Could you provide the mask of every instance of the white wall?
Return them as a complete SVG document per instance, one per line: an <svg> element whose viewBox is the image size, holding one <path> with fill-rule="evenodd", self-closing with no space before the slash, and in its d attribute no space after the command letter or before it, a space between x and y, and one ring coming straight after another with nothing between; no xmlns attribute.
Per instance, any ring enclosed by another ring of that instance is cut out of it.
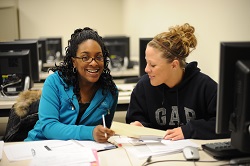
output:
<svg viewBox="0 0 250 166"><path fill-rule="evenodd" d="M21 38L35 38L43 36L63 36L63 47L65 47L70 36L74 29L81 27L88 26L92 27L98 30L99 34L103 36L110 35L126 35L130 37L131 45L130 51L132 58L138 60L139 55L139 37L152 37L161 32L167 30L171 26L188 22L196 28L196 35L198 39L198 44L197 48L190 56L187 61L197 60L202 71L210 76L217 81L218 80L219 60L219 46L221 41L250 41L250 0L188 0L122 0L19 0L20 24L20 34Z"/></svg>
<svg viewBox="0 0 250 166"><path fill-rule="evenodd" d="M188 22L196 28L196 36L198 40L197 49L192 52L187 60L188 61L196 60L199 64L199 66L203 72L207 74L217 81L218 81L219 61L219 47L221 41L250 41L250 0L173 0L142 0L144 1L136 0L124 0L124 19L123 21L125 32L131 36L131 54L135 56L139 55L139 37L153 37L157 34L169 29L168 27L179 24L179 25Z"/></svg>
<svg viewBox="0 0 250 166"><path fill-rule="evenodd" d="M101 36L106 35L122 35L123 26L122 13L122 1L118 0L19 0L20 31L20 38L35 38L51 36L61 36L63 39L63 49L67 45L67 41L70 37L74 30L78 28L82 28L86 26L96 29Z"/></svg>
<svg viewBox="0 0 250 166"><path fill-rule="evenodd" d="M17 38L19 38L18 19L17 4L17 0L0 0L0 41L8 41Z"/></svg>

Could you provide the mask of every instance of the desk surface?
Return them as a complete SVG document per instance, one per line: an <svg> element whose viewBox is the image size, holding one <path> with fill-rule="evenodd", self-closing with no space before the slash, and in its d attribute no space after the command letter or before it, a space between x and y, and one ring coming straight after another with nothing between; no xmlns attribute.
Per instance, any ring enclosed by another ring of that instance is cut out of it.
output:
<svg viewBox="0 0 250 166"><path fill-rule="evenodd" d="M116 149L106 151L98 152L98 156L100 161L100 166L109 166L113 165L126 166L140 166L144 163L146 159L145 158L141 159L138 158L131 153L125 149L125 147L130 145L121 145L123 146ZM198 166L202 166L219 165L228 163L228 161L218 161L213 158L206 153L204 151L200 150L200 161L199 161L194 164L193 162L189 161L185 161L185 160L182 153L178 153L159 156L152 157L152 161L165 160L175 160L173 161L157 163L153 165L167 166L165 165L173 166L171 165L186 166L194 166L195 164ZM29 165L30 161L30 160L21 161L15 162L9 162L4 152L3 153L2 161L0 162L0 166L25 166ZM117 122L113 122L112 127L110 128L117 130L124 130L124 128L128 127L127 130L132 130L133 126L132 128L130 125ZM222 139L218 140L190 140L200 145L206 143L214 142L218 142L228 140L228 139ZM150 132L155 129L144 128L141 128L142 132L146 132L150 134ZM162 134L162 131L158 130L155 130L154 133ZM5 147L6 146L12 143L5 143ZM137 129L135 129L134 132L137 132ZM210 161L208 162L201 162L203 161ZM24 142L18 142L21 143L26 143ZM178 160L182 160L181 161L175 161ZM130 133L132 132L134 131L130 131Z"/></svg>

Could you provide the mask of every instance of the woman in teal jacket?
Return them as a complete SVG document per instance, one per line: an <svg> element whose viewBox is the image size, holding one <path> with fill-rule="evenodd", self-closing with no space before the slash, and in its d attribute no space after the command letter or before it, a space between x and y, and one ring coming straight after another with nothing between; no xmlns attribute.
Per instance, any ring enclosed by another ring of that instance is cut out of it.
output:
<svg viewBox="0 0 250 166"><path fill-rule="evenodd" d="M106 142L108 138L115 134L110 128L115 112L118 99L118 92L109 70L108 65L108 60L109 54L104 44L101 36L91 28L86 27L83 29L76 29L68 42L68 46L66 48L66 55L63 62L51 69L54 73L49 76L44 83L39 106L39 119L33 129L28 133L28 137L24 140L27 141L54 139L67 140L71 139L80 140L94 140L98 142ZM107 128L103 127L103 121L102 116L104 114Z"/></svg>

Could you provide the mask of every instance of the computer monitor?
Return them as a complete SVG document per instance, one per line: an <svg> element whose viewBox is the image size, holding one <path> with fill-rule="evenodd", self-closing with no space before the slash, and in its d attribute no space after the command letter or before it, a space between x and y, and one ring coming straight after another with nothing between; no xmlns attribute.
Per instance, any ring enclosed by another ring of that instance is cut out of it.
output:
<svg viewBox="0 0 250 166"><path fill-rule="evenodd" d="M144 76L142 75L146 74L145 70L146 64L145 56L145 52L147 45L153 38L139 38L139 77Z"/></svg>
<svg viewBox="0 0 250 166"><path fill-rule="evenodd" d="M231 132L231 145L240 151L250 153L250 103L249 105L250 97L250 42L221 42L220 49L220 59L219 80L217 102L216 128L216 133L220 134L227 133Z"/></svg>
<svg viewBox="0 0 250 166"><path fill-rule="evenodd" d="M63 59L62 50L62 38L60 37L46 37L47 43L47 51L46 55L47 55L46 59L46 63L51 63L51 62L53 63L57 61L61 61Z"/></svg>
<svg viewBox="0 0 250 166"><path fill-rule="evenodd" d="M46 60L47 56L46 56L48 48L47 43L47 39L45 38L41 38L37 39L17 39L14 41L27 41L38 40L38 45L39 57L39 61L40 59L42 63L46 63Z"/></svg>
<svg viewBox="0 0 250 166"><path fill-rule="evenodd" d="M47 39L45 38L41 38L37 39L17 39L14 41L21 41L34 40L38 40L38 44L39 60L39 71L47 71L47 70L43 68L43 64L47 62L47 52L48 48Z"/></svg>
<svg viewBox="0 0 250 166"><path fill-rule="evenodd" d="M110 54L111 64L111 71L112 69L113 68L120 68L124 66L125 68L127 68L130 61L130 38L125 36L105 36L107 37L103 37L103 39L104 43L108 50ZM127 64L125 62L125 56L127 59Z"/></svg>
<svg viewBox="0 0 250 166"><path fill-rule="evenodd" d="M28 50L21 50L23 51L18 51L0 52L0 79L1 91L0 95L1 97L8 96L16 96L21 92L24 90L27 90L33 87L33 83L31 71L30 51Z"/></svg>
<svg viewBox="0 0 250 166"><path fill-rule="evenodd" d="M1 42L0 43L0 52L7 52L12 50L13 51L30 50L30 54L32 65L31 63L32 74L32 78L34 82L39 82L40 80L39 73L40 75L39 66L39 57L38 44L38 40L17 40L19 41Z"/></svg>
<svg viewBox="0 0 250 166"><path fill-rule="evenodd" d="M145 52L147 45L153 38L139 38L139 76L134 78L129 78L125 79L124 83L137 83L144 74L146 74L145 69L146 65Z"/></svg>
<svg viewBox="0 0 250 166"><path fill-rule="evenodd" d="M38 65L42 65L39 67L42 67L38 70L46 72L47 70L48 69L44 66L47 62L47 59L48 55L47 57L48 49L48 43L46 38L39 38L38 41L38 46L39 56L40 64Z"/></svg>
<svg viewBox="0 0 250 166"><path fill-rule="evenodd" d="M39 38L38 41L39 58L42 62L42 64L47 62L47 56L48 46L47 39L43 38Z"/></svg>

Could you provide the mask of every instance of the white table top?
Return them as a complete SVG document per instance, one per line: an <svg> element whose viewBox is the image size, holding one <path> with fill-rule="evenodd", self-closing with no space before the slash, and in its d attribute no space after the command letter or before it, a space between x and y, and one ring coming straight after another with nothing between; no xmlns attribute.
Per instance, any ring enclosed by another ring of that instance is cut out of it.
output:
<svg viewBox="0 0 250 166"><path fill-rule="evenodd" d="M146 158L139 158L134 155L134 154L127 150L127 147L132 146L131 144L123 144L119 148L100 152L98 152L98 157L100 162L100 166L117 166L115 165L124 166L141 166L146 160ZM215 159L203 151L201 149L199 152L200 156L200 160L194 163L195 162L190 161L186 161L181 151L173 154L169 154L158 156L153 156L151 161L155 161L166 160L165 162L161 162L153 164L153 165L162 166L171 166L175 165L182 166L192 166L196 165L199 166L203 166L220 165L228 163L228 161L219 161ZM14 162L9 162L4 152L3 151L3 156L1 162L0 161L0 166L25 166L29 165L31 161L30 160L26 160ZM126 126L128 126L128 124L121 123L117 122L113 122L111 129L120 130L126 130ZM190 141L197 143L199 145L206 143L226 141L229 139L209 140L195 140L191 139ZM145 128L141 128L141 130L145 130L142 132L147 132L148 130L149 135L151 130L153 129ZM159 130L154 130L156 131L153 132L156 133L159 131L159 135L163 132ZM129 127L130 133L133 132L133 131L133 127ZM5 147L9 144L17 144L15 143L5 143ZM21 144L25 144L27 142L18 142ZM134 132L137 132L137 130L134 131ZM112 136L110 139L112 140Z"/></svg>

